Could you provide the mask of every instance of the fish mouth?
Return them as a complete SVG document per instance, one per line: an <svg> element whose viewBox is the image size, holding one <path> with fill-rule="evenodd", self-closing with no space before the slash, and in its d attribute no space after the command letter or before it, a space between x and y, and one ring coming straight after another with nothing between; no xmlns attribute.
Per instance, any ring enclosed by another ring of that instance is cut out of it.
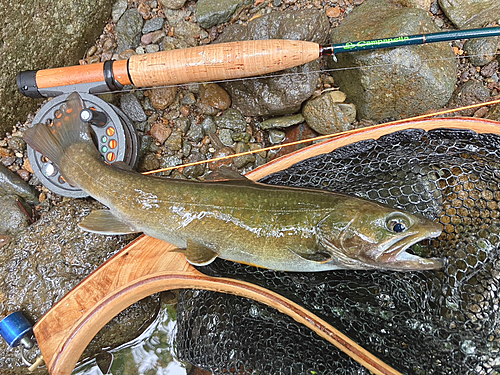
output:
<svg viewBox="0 0 500 375"><path fill-rule="evenodd" d="M431 270L443 268L444 264L443 259L437 258L423 258L419 256L408 253L406 250L413 245L423 240L438 237L442 231L440 228L426 233L425 235L418 231L406 233L405 237L396 238L392 243L388 243L387 249L381 251L374 259L378 264L383 264L383 268L390 270L403 271L426 270Z"/></svg>

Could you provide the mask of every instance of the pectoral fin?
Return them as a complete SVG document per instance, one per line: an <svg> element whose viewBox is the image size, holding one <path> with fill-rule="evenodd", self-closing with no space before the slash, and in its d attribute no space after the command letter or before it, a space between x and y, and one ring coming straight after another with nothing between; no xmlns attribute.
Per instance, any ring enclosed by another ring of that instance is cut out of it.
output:
<svg viewBox="0 0 500 375"><path fill-rule="evenodd" d="M324 263L329 262L332 258L332 254L328 253L329 252L321 251L319 250L314 252L308 253L301 252L290 249L291 252L308 261L310 261L320 263Z"/></svg>
<svg viewBox="0 0 500 375"><path fill-rule="evenodd" d="M126 234L137 233L138 231L128 225L115 216L108 210L97 210L90 213L79 225L82 229L90 232L107 235L122 235Z"/></svg>
<svg viewBox="0 0 500 375"><path fill-rule="evenodd" d="M193 265L198 266L204 266L209 264L213 262L218 255L218 254L209 248L204 245L200 244L188 239L187 241L187 245L186 249L182 250L176 250L176 251L184 253L188 262Z"/></svg>

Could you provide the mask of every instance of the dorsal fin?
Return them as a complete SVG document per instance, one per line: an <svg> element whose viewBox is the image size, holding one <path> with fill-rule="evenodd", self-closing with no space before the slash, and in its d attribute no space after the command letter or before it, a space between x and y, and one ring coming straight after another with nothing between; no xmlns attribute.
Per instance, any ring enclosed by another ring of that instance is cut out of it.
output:
<svg viewBox="0 0 500 375"><path fill-rule="evenodd" d="M213 182L220 181L238 181L252 183L253 185L253 182L244 176L237 172L227 167L222 167L214 171L205 177L205 181L209 181Z"/></svg>

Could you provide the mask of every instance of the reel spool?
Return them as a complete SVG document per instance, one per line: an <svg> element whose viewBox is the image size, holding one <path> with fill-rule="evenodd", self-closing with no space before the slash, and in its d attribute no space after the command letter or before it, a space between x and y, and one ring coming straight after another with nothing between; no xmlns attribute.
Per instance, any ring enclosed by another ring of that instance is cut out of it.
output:
<svg viewBox="0 0 500 375"><path fill-rule="evenodd" d="M91 94L79 93L86 107L80 114L82 121L89 123L93 132L92 136L95 144L104 161L110 164L121 161L134 168L137 160L139 145L139 139L131 122L123 112L115 106ZM69 184L48 158L28 146L27 150L29 159L34 172L38 179L50 190L65 197L80 198L89 196L84 191ZM58 115L59 109L70 93L58 96L43 106L35 117L32 123L51 123Z"/></svg>

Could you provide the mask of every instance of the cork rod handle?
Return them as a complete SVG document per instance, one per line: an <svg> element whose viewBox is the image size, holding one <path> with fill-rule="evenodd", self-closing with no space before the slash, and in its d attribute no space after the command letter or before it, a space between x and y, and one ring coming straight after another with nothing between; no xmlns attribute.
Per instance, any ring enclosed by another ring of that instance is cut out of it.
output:
<svg viewBox="0 0 500 375"><path fill-rule="evenodd" d="M134 85L141 87L170 85L184 83L234 79L270 73L304 64L319 57L320 46L316 43L303 41L287 40L258 40L256 41L244 41L216 44L177 50L166 51L150 54L132 56L129 60L129 75Z"/></svg>

